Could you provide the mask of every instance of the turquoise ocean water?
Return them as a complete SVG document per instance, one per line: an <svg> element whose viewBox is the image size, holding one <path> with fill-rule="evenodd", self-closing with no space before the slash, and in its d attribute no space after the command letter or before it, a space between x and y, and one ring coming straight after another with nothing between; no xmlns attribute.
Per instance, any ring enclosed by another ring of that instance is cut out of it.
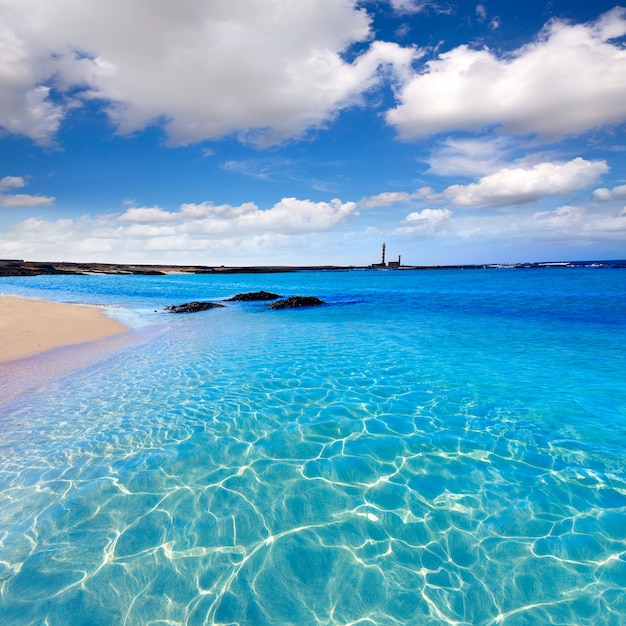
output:
<svg viewBox="0 0 626 626"><path fill-rule="evenodd" d="M50 276L0 279L0 293L100 304L132 327L131 338L64 350L0 368L0 525L0 625L328 624L625 625L626 613L626 269L580 268L311 272L264 275L186 276ZM220 300L238 293L262 289L285 295L316 295L329 303L321 308L269 311L263 303L239 303L193 315L164 314L163 306L195 300Z"/></svg>

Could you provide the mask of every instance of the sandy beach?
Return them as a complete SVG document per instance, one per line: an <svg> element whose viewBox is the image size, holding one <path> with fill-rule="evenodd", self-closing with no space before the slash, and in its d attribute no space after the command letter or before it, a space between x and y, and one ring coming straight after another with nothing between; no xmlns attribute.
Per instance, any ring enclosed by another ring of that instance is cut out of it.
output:
<svg viewBox="0 0 626 626"><path fill-rule="evenodd" d="M123 324L106 316L98 307L92 306L67 304L8 296L0 296L0 363L25 358L58 347L81 344L98 340L124 333L128 330Z"/></svg>

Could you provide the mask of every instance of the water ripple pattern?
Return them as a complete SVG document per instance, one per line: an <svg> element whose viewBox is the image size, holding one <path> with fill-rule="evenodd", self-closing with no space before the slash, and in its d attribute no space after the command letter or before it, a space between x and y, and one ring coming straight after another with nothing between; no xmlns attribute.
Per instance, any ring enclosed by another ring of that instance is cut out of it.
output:
<svg viewBox="0 0 626 626"><path fill-rule="evenodd" d="M626 384L624 373L626 326L625 272L574 270L445 272L345 272L262 277L173 277L168 295L161 296L167 277L119 278L117 301L107 278L91 298L141 310L150 298L184 302L185 296L219 298L259 288L317 295L331 303L322 308L272 312L259 303L239 303L193 316L154 316L163 327L154 336L58 382L2 405L0 448L0 623L18 625L147 625L406 624L437 625L626 624ZM69 294L75 283L63 276L57 289ZM29 287L41 295L50 288L44 280Z"/></svg>

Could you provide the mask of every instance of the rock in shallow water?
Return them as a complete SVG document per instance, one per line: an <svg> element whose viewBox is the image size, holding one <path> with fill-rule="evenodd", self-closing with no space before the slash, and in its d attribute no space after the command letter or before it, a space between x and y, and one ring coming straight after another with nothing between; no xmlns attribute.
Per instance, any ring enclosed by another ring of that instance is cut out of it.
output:
<svg viewBox="0 0 626 626"><path fill-rule="evenodd" d="M256 301L275 300L281 297L280 295L269 292L263 291L256 292L252 292L237 294L232 297L227 299L227 301Z"/></svg>
<svg viewBox="0 0 626 626"><path fill-rule="evenodd" d="M215 308L223 308L225 305L209 302L205 302L194 301L178 305L173 305L165 307L165 310L174 313L193 313Z"/></svg>
<svg viewBox="0 0 626 626"><path fill-rule="evenodd" d="M290 308L307 307L323 305L325 302L313 296L291 296L291 297L271 303L268 307L275 310L279 309Z"/></svg>

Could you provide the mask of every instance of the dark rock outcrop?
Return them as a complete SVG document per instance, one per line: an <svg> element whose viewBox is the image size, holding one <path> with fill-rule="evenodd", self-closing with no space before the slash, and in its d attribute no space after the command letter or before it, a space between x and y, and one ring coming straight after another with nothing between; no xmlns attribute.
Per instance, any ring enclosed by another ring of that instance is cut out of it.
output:
<svg viewBox="0 0 626 626"><path fill-rule="evenodd" d="M268 304L270 309L277 310L287 308L291 308L308 307L324 305L326 303L314 296L291 296L291 297Z"/></svg>
<svg viewBox="0 0 626 626"><path fill-rule="evenodd" d="M261 301L276 300L282 296L270 292L262 291L252 292L237 294L232 297L227 299L227 301Z"/></svg>
<svg viewBox="0 0 626 626"><path fill-rule="evenodd" d="M192 301L192 302L176 305L172 305L165 307L165 310L174 313L193 313L215 308L222 308L225 306L217 303Z"/></svg>

